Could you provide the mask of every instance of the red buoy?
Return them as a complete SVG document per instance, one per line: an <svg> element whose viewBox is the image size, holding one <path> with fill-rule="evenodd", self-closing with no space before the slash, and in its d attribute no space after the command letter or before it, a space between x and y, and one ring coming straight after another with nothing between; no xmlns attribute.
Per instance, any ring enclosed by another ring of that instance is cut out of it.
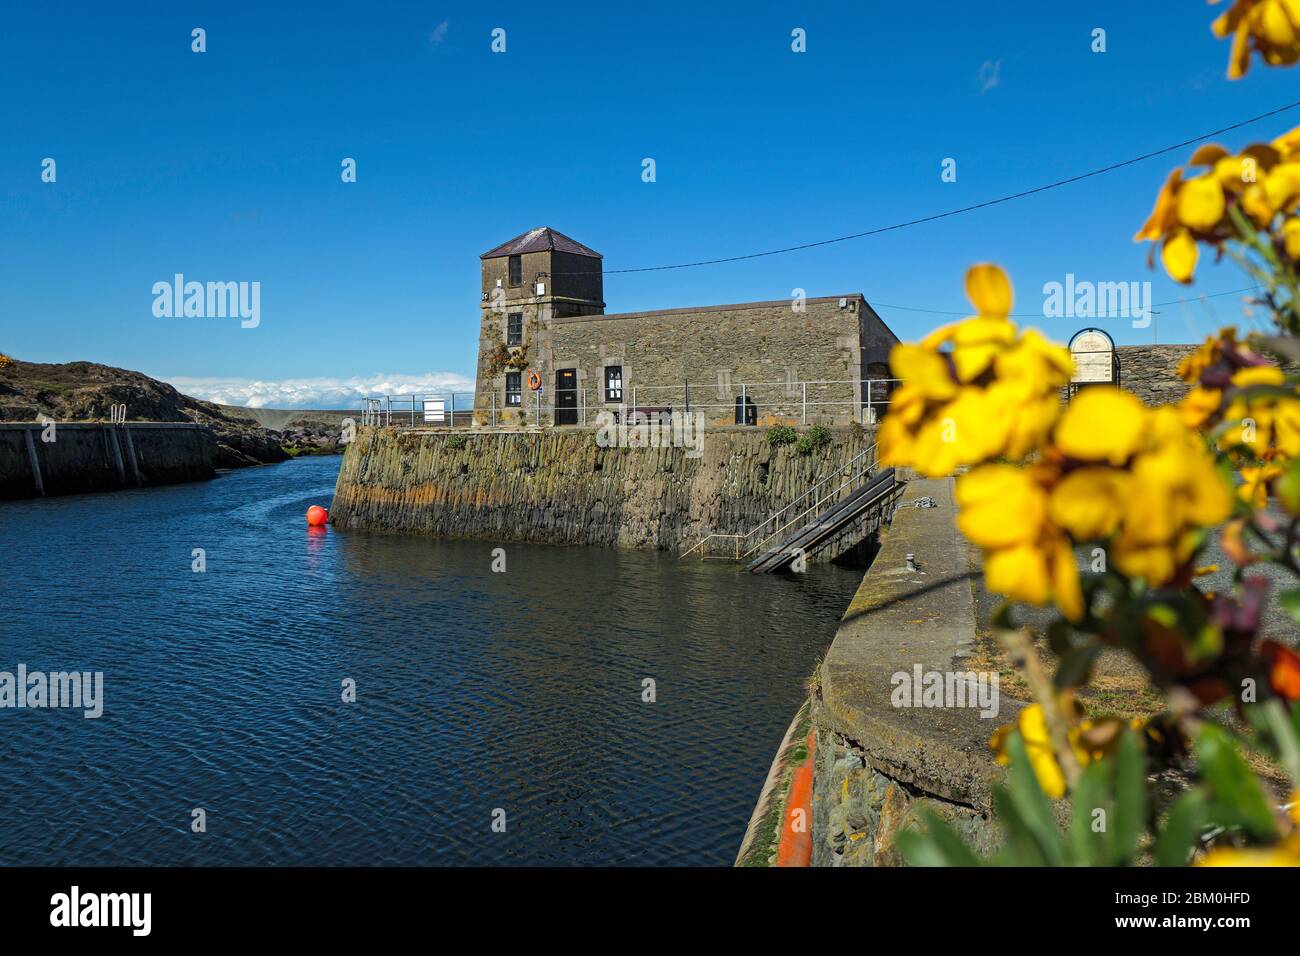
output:
<svg viewBox="0 0 1300 956"><path fill-rule="evenodd" d="M307 510L306 515L308 526L322 526L327 523L329 515L328 510L318 505L313 505Z"/></svg>

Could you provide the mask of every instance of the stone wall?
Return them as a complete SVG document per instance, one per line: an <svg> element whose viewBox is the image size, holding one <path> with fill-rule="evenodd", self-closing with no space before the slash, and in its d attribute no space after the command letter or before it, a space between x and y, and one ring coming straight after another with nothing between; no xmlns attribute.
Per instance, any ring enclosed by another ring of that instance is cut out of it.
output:
<svg viewBox="0 0 1300 956"><path fill-rule="evenodd" d="M1013 721L1020 705L1002 695L991 717L972 707L895 706L893 674L915 672L968 673L963 661L975 648L975 614L967 543L956 530L952 479L909 482L873 563L854 598L816 676L811 719L815 734L812 821L813 866L894 866L903 863L895 844L895 834L917 822L917 810L924 806L947 820L983 853L993 848L998 837L992 822L991 786L1002 774L987 744L995 727ZM916 500L931 497L936 507L916 508ZM916 570L907 568L907 555L914 555Z"/></svg>
<svg viewBox="0 0 1300 956"><path fill-rule="evenodd" d="M841 298L808 299L804 313L793 312L789 300L722 307L558 319L551 320L551 362L554 368L577 368L579 387L587 387L588 401L600 408L615 408L621 403L604 401L604 367L614 365L622 367L625 403L652 407L686 405L689 382L691 408L703 412L709 424L733 423L742 383L761 423L802 421L804 388L796 383L807 382L808 423L856 421L861 392L860 321L866 301L850 296L841 309Z"/></svg>
<svg viewBox="0 0 1300 956"><path fill-rule="evenodd" d="M481 425L532 421L532 396L525 387L523 415L505 405L506 367L493 360L506 342L507 315L522 313L525 339L518 355L521 366L538 371L543 383L541 423L551 423L558 369L576 369L580 421L592 422L599 409L630 405L701 410L710 424L735 423L735 403L743 395L755 404L759 423L805 422L805 382L807 395L806 424L860 421L863 375L889 376L883 365L896 338L860 295L806 299L804 312L795 312L789 300L608 315L559 315L555 302L520 302L503 310L483 309L474 420ZM621 400L606 401L605 368L621 367L623 388Z"/></svg>
<svg viewBox="0 0 1300 956"><path fill-rule="evenodd" d="M330 516L337 526L505 541L517 540L682 551L710 533L746 534L823 477L834 473L873 444L872 432L856 427L833 428L831 443L804 456L788 445L771 448L762 430L734 427L708 431L700 458L688 458L684 448L602 448L596 444L594 430L565 428L513 433L490 431L457 434L362 428L344 455ZM866 517L812 558L826 560L862 546L874 527ZM719 552L733 543L717 542Z"/></svg>
<svg viewBox="0 0 1300 956"><path fill-rule="evenodd" d="M213 477L216 440L211 429L200 425L145 423L125 425L66 423L54 426L53 441L43 441L44 427L38 424L0 424L0 500L7 499L90 492L201 480Z"/></svg>
<svg viewBox="0 0 1300 956"><path fill-rule="evenodd" d="M1116 351L1120 364L1121 386L1135 395L1148 405L1172 404L1181 401L1190 387L1177 377L1176 370L1181 359L1196 349L1197 345L1144 345L1140 346L1118 346Z"/></svg>

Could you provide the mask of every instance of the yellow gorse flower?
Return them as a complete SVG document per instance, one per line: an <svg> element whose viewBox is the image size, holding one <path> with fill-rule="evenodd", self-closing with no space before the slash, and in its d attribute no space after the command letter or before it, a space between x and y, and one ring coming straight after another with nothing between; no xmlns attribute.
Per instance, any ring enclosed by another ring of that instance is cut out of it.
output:
<svg viewBox="0 0 1300 956"><path fill-rule="evenodd" d="M1300 842L1294 836L1273 847L1242 848L1224 847L1213 849L1194 864L1198 867L1300 867Z"/></svg>
<svg viewBox="0 0 1300 956"><path fill-rule="evenodd" d="M1002 765L1010 764L1008 744L1011 732L1019 731L1033 770L1043 792L1052 799L1061 799L1067 790L1067 782L1051 740L1042 704L1034 703L1020 711L1016 725L1006 725L997 729L990 739L990 747L995 751L997 762ZM1101 760L1114 752L1127 725L1116 717L1085 718L1083 708L1072 692L1064 692L1057 697L1058 708L1067 723L1066 736L1069 747L1080 768ZM1141 724L1135 721L1130 724L1134 730L1141 730Z"/></svg>
<svg viewBox="0 0 1300 956"><path fill-rule="evenodd" d="M1184 425L1177 411L1169 408L1147 409L1129 393L1096 388L1082 392L1059 421L1055 433L1055 450L1074 465L1050 489L1049 516L1077 542L1111 539L1110 553L1117 569L1157 586L1170 582L1194 554L1198 530L1226 519L1232 511L1231 493L1202 441Z"/></svg>
<svg viewBox="0 0 1300 956"><path fill-rule="evenodd" d="M1289 394L1252 395L1242 392L1232 394L1223 413L1223 421L1230 423L1219 439L1220 450L1243 450L1266 462L1300 457L1300 395L1294 387L1288 387L1282 370L1274 366L1257 366L1238 370L1232 377L1232 384L1238 389L1249 389L1254 386L1269 386L1289 389Z"/></svg>
<svg viewBox="0 0 1300 956"><path fill-rule="evenodd" d="M1008 765L1010 760L1007 744L1011 733L1016 730L1020 732L1033 770L1044 793L1052 799L1060 799L1066 793L1066 779L1057 759L1051 740L1042 706L1036 702L1020 711L1016 725L1009 725L998 728L990 739L990 746L997 754L996 759L999 764ZM1077 705L1071 700L1067 715L1077 719Z"/></svg>
<svg viewBox="0 0 1300 956"><path fill-rule="evenodd" d="M1134 237L1135 241L1159 242L1162 265L1170 276L1181 283L1191 283L1199 257L1199 242L1217 245L1234 236L1235 227L1227 213L1234 204L1261 230L1269 230L1277 216L1289 217L1300 205L1300 128L1266 144L1252 144L1235 156L1218 144L1206 144L1194 151L1187 166L1174 169L1160 189L1152 213ZM1292 259L1300 259L1300 227L1293 218L1283 218L1276 239Z"/></svg>
<svg viewBox="0 0 1300 956"><path fill-rule="evenodd" d="M1008 317L1013 303L1012 285L1003 270L989 263L973 266L966 275L966 292L978 315L937 329L918 344L899 344L890 352L891 371L903 384L892 394L890 409L878 432L882 464L911 467L931 478L948 475L958 468L1002 457L1020 460L1040 447L1060 412L1059 389L1069 381L1074 367L1067 351L1031 329L1022 333Z"/></svg>
<svg viewBox="0 0 1300 956"><path fill-rule="evenodd" d="M1005 464L984 464L963 475L956 484L956 500L959 506L958 527L968 540L984 549L984 572L988 588L1013 600L1040 606L1052 601L1072 620L1081 618L1084 608L1078 570L1069 542L1064 533L1049 520L1048 495L1038 468L1027 469Z"/></svg>
<svg viewBox="0 0 1300 956"><path fill-rule="evenodd" d="M1212 23L1212 31L1218 38L1233 37L1227 74L1230 79L1238 79L1247 72L1252 52L1258 53L1269 66L1292 65L1300 58L1300 0L1234 0L1231 7ZM1209 0L1215 4L1221 0Z"/></svg>
<svg viewBox="0 0 1300 956"><path fill-rule="evenodd" d="M938 329L916 345L897 345L890 356L894 373L903 379L877 435L883 464L914 467L929 477L945 476L966 465L972 469L957 480L958 526L967 539L982 548L987 588L1016 601L1038 606L1054 603L1067 619L1081 620L1086 610L1074 545L1106 540L1116 568L1158 587L1186 575L1205 528L1228 518L1234 497L1184 409L1148 409L1130 394L1108 386L1085 389L1063 412L1060 391L1073 370L1068 353L1032 330L1021 333L1007 317L1013 301L1010 281L997 266L983 265L970 269L965 287L979 315ZM1197 377L1220 359L1229 339L1210 342L1183 361L1184 377ZM1207 395L1198 414L1207 419L1219 408Z"/></svg>
<svg viewBox="0 0 1300 956"><path fill-rule="evenodd" d="M1199 383L1204 372L1221 358L1226 347L1230 347L1236 344L1236 328L1231 326L1220 329L1216 336L1211 336L1193 352L1182 359L1177 366L1177 375L1185 382L1195 385Z"/></svg>
<svg viewBox="0 0 1300 956"><path fill-rule="evenodd" d="M957 480L958 526L967 539L983 548L986 586L1010 599L1038 606L1053 602L1067 619L1080 620L1085 610L1074 544L1109 541L1108 552L1117 570L1158 587L1188 573L1203 529L1225 520L1233 510L1233 495L1202 440L1185 426L1174 408L1148 409L1130 394L1101 386L1083 391L1059 419L1041 461L1024 468L996 462L974 468Z"/></svg>

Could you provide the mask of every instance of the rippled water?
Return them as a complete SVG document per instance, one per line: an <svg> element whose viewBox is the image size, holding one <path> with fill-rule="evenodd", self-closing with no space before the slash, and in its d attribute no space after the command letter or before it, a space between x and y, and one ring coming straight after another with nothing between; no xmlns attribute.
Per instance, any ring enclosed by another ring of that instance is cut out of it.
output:
<svg viewBox="0 0 1300 956"><path fill-rule="evenodd" d="M86 720L79 710L0 709L0 861L13 864L731 864L771 758L861 573L822 567L802 576L751 576L728 565L678 560L654 553L507 544L507 573L491 573L491 544L306 529L305 508L330 501L339 459L317 458L237 472L200 484L0 505L0 669L104 671L104 716ZM191 833L192 809L206 810L207 833ZM357 703L340 701L343 678L356 680ZM645 677L657 681L657 703L640 700ZM191 571L194 548L206 550L206 573ZM505 833L490 828L495 808L505 810Z"/></svg>

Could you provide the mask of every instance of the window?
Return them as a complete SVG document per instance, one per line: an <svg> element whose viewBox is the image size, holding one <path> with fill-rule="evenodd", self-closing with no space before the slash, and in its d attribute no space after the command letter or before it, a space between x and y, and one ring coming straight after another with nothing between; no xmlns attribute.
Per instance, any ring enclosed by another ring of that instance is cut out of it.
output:
<svg viewBox="0 0 1300 956"><path fill-rule="evenodd" d="M510 255L508 258L508 264L509 286L519 286L522 282L522 264L520 255Z"/></svg>
<svg viewBox="0 0 1300 956"><path fill-rule="evenodd" d="M506 372L506 378L505 401L506 406L520 406L522 403L521 388L521 377L522 373L518 371Z"/></svg>
<svg viewBox="0 0 1300 956"><path fill-rule="evenodd" d="M623 398L622 366L607 366L605 370L605 402L621 402Z"/></svg>
<svg viewBox="0 0 1300 956"><path fill-rule="evenodd" d="M517 346L522 344L523 337L522 332L522 313L508 313L507 338L507 345L512 346Z"/></svg>

